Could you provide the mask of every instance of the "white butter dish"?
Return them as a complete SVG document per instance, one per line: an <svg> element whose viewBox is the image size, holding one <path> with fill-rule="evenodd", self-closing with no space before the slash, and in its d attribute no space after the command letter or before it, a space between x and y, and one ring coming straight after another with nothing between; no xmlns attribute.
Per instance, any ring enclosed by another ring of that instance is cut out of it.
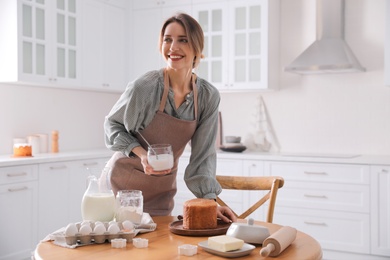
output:
<svg viewBox="0 0 390 260"><path fill-rule="evenodd" d="M262 244L265 239L270 236L269 230L266 227L258 225L254 225L254 223L253 219L249 219L247 223L232 223L227 231L226 235L241 239L245 241L245 243L256 244Z"/></svg>

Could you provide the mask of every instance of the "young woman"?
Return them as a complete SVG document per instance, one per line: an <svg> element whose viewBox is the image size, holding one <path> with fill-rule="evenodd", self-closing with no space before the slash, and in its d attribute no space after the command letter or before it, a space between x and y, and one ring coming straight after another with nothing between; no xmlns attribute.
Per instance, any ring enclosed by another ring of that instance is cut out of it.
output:
<svg viewBox="0 0 390 260"><path fill-rule="evenodd" d="M221 192L221 188L215 177L216 173L216 151L215 146L218 124L218 109L220 98L218 90L208 82L196 76L193 71L199 63L202 56L204 41L203 31L197 21L187 14L180 13L165 21L161 30L159 43L160 51L166 62L166 67L162 69L148 72L129 84L126 90L114 106L105 120L105 138L107 147L116 152L107 165L112 168L110 181L115 194L118 190L131 189L142 190L144 198L144 211L154 215L169 215L174 207L174 196L176 192L176 177L179 158L182 154L187 143L191 140L191 152L190 163L186 168L184 178L187 186L194 195L199 198L214 199ZM171 143L174 156L174 165L172 169L161 171L154 171L147 159L147 146L142 136L151 144ZM236 218L228 207L218 207L218 217L225 221L236 221Z"/></svg>

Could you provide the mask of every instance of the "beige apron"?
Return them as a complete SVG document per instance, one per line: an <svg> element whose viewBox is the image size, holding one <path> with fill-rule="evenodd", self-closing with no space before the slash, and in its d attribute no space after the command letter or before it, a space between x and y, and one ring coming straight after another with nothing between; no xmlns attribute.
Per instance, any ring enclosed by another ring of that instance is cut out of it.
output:
<svg viewBox="0 0 390 260"><path fill-rule="evenodd" d="M169 88L169 77L165 70L164 77L164 91L159 108L151 122L144 130L140 131L143 137L151 144L171 144L174 155L174 164L171 173L163 176L147 175L143 172L143 167L139 157L127 157L119 152L115 153L107 165L112 168L111 175L111 182L112 188L115 194L120 190L133 189L142 190L144 201L144 212L147 212L153 216L160 215L169 215L173 209L174 205L174 196L177 190L176 181L177 170L179 158L182 154L186 145L191 139L196 129L197 123L197 89L194 76L192 76L192 84L194 96L194 110L195 120L191 121L179 119L169 115L163 112L167 100ZM143 148L147 150L147 146L138 133L136 136Z"/></svg>

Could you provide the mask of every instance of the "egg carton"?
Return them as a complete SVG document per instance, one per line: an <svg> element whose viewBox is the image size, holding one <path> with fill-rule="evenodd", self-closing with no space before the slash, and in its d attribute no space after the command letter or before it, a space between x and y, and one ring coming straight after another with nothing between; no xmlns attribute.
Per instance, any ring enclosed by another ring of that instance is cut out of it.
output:
<svg viewBox="0 0 390 260"><path fill-rule="evenodd" d="M83 244L100 243L111 242L111 240L116 239L126 239L127 243L131 243L134 236L135 236L134 227L133 225L131 229L128 228L129 225L122 225L125 223L119 222L100 222L104 227L105 231L102 233L97 233L92 231L95 227L98 222L93 222L71 223L66 227L65 232L65 241L67 245ZM70 231L73 227L74 224L77 231L74 235L69 235ZM93 232L84 233L89 230ZM87 228L83 228L84 225ZM127 226L127 229L124 227Z"/></svg>
<svg viewBox="0 0 390 260"><path fill-rule="evenodd" d="M135 233L133 232L123 232L121 231L116 234L110 234L109 232L105 232L105 233L101 235L97 235L93 232L88 235L83 235L79 233L78 233L74 236L65 236L65 240L68 245L73 245L78 243L82 244L101 243L105 243L106 241L111 242L111 240L120 238L122 239L126 239L127 243L130 243L135 235Z"/></svg>

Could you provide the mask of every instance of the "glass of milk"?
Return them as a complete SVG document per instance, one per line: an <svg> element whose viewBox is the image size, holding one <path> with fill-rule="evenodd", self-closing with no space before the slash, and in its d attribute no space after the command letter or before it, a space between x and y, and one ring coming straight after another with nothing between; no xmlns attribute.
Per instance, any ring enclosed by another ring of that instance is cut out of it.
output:
<svg viewBox="0 0 390 260"><path fill-rule="evenodd" d="M155 171L161 171L165 170L170 169L173 167L174 161L173 155L172 148L170 144L153 144L155 145L151 145L148 149L148 163L152 166Z"/></svg>
<svg viewBox="0 0 390 260"><path fill-rule="evenodd" d="M116 222L122 222L128 220L135 224L140 224L142 219L143 209L143 198L142 191L138 190L118 190L116 198L117 203L116 218Z"/></svg>

